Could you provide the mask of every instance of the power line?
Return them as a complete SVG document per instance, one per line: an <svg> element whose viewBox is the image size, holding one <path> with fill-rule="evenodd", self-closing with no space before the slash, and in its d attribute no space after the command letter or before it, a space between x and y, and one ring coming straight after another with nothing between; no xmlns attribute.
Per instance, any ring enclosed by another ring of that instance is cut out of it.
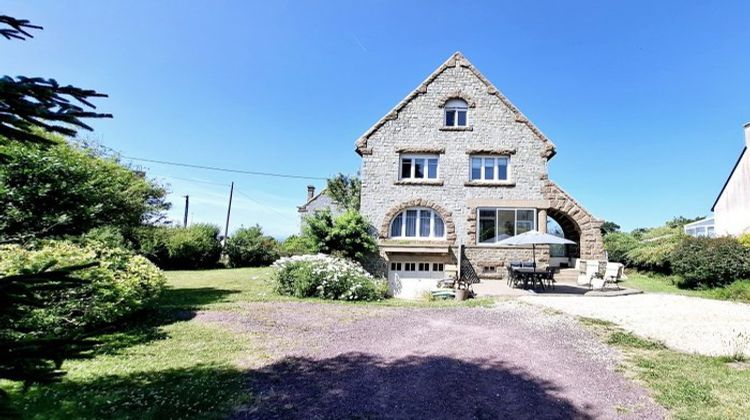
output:
<svg viewBox="0 0 750 420"><path fill-rule="evenodd" d="M251 171L200 165L176 162L158 160L141 158L126 156L121 156L122 158L131 160L168 165L216 171L252 175L276 177L298 179L321 180L326 180L328 178L320 177L286 174L267 172Z"/></svg>

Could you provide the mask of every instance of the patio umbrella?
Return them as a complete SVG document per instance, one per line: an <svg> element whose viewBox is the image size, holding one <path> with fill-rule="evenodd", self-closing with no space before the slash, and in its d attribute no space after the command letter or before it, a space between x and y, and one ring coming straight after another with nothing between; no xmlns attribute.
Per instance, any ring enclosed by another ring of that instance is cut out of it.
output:
<svg viewBox="0 0 750 420"><path fill-rule="evenodd" d="M534 262L534 267L536 267L535 250L535 245L539 244L542 245L565 244L575 244L575 242L570 240L553 235L539 232L535 230L533 230L514 236L508 238L496 243L499 245L532 245L532 249Z"/></svg>

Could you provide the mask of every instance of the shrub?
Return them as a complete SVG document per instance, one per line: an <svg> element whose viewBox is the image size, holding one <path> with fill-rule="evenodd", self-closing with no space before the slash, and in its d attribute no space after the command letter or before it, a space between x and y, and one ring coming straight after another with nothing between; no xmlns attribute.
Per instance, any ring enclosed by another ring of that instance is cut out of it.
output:
<svg viewBox="0 0 750 420"><path fill-rule="evenodd" d="M36 272L45 267L52 269L98 261L101 265L75 272L73 276L87 281L79 287L61 292L54 289L49 290L44 298L47 304L44 308L31 310L30 315L19 321L29 330L41 335L53 335L65 330L82 330L110 323L130 314L151 302L159 295L165 284L165 278L162 272L144 257L133 254L127 250L106 248L100 244L77 245L69 241L47 241L28 247L10 245L0 246L0 276Z"/></svg>
<svg viewBox="0 0 750 420"><path fill-rule="evenodd" d="M320 252L328 254L338 254L357 261L362 262L370 255L377 251L377 245L371 233L369 224L361 214L354 210L348 210L341 215L334 219L328 211L319 212L308 218L305 230L305 236L309 237L316 249Z"/></svg>
<svg viewBox="0 0 750 420"><path fill-rule="evenodd" d="M750 247L750 233L744 233L738 237L738 242L744 246L746 247Z"/></svg>
<svg viewBox="0 0 750 420"><path fill-rule="evenodd" d="M283 258L277 261L273 265L277 270L273 277L275 291L280 294L298 297L319 297L324 299L341 300L377 300L385 297L387 290L386 282L381 279L377 279L368 273L357 262L338 257L321 254Z"/></svg>
<svg viewBox="0 0 750 420"><path fill-rule="evenodd" d="M744 279L750 279L750 248L743 247L735 238L729 237L710 238L704 237L695 238L687 237L680 242L671 255L671 261L673 270L681 279L679 286L692 288L697 286L712 287L727 285L737 280Z"/></svg>
<svg viewBox="0 0 750 420"><path fill-rule="evenodd" d="M221 253L221 245L218 239L220 230L217 226L206 224L196 224L186 228L180 227L148 226L137 229L134 234L137 252L145 256L162 268L167 269L198 269L215 267L218 263Z"/></svg>
<svg viewBox="0 0 750 420"><path fill-rule="evenodd" d="M279 243L272 237L263 235L261 227L256 225L254 227L238 229L227 241L226 251L230 267L251 267L268 266L279 258Z"/></svg>
<svg viewBox="0 0 750 420"><path fill-rule="evenodd" d="M280 247L281 254L285 256L302 255L316 253L317 250L312 240L307 236L303 235L299 236L295 235L290 235L287 239L283 241Z"/></svg>
<svg viewBox="0 0 750 420"><path fill-rule="evenodd" d="M88 244L97 243L109 248L128 248L125 238L121 231L117 228L112 226L104 226L95 228L81 236L81 243Z"/></svg>
<svg viewBox="0 0 750 420"><path fill-rule="evenodd" d="M638 241L632 234L619 232L613 232L605 235L603 239L606 250L610 261L618 262L628 264L626 254L640 245Z"/></svg>
<svg viewBox="0 0 750 420"><path fill-rule="evenodd" d="M628 265L637 269L651 271L664 274L671 274L670 255L677 245L677 238L667 238L665 239L642 243L637 247L632 249L624 255Z"/></svg>
<svg viewBox="0 0 750 420"><path fill-rule="evenodd" d="M18 237L32 234L37 237L47 237L69 235L77 236L99 226L115 226L123 229L136 227L147 221L160 217L169 206L165 201L166 192L165 188L112 158L94 149L67 143L63 137L45 134L58 143L48 148L9 142L0 146L0 153L4 158L0 171L0 237Z"/></svg>
<svg viewBox="0 0 750 420"><path fill-rule="evenodd" d="M742 301L750 303L750 280L738 280L724 287L717 288L712 291L712 296L718 299Z"/></svg>

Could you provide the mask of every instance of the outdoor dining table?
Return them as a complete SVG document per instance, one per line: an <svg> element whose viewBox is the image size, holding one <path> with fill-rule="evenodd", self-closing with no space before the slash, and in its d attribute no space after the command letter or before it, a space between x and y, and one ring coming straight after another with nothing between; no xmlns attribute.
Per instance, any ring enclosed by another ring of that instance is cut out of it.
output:
<svg viewBox="0 0 750 420"><path fill-rule="evenodd" d="M526 267L513 267L512 269L522 280L524 289L528 288L529 280L534 287L538 280L540 286L544 289L544 284L543 279L547 274L547 270L542 268Z"/></svg>

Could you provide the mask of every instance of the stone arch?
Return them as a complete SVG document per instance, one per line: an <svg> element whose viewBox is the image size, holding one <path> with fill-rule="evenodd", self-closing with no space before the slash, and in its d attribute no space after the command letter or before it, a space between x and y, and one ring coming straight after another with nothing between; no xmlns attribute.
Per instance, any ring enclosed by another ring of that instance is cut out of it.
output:
<svg viewBox="0 0 750 420"><path fill-rule="evenodd" d="M404 202L390 209L386 214L380 228L379 235L380 239L387 239L389 236L390 226L391 222L398 213L408 208L417 207L428 208L434 210L442 218L445 225L446 234L446 238L449 242L454 243L456 239L456 234L455 225L452 218L452 213L436 203L429 200L421 199L416 199Z"/></svg>
<svg viewBox="0 0 750 420"><path fill-rule="evenodd" d="M443 108L448 101L452 99L460 99L466 102L469 108L476 108L476 101L471 97L465 93L459 90L455 90L441 96L438 103L439 108Z"/></svg>
<svg viewBox="0 0 750 420"><path fill-rule="evenodd" d="M602 235L600 229L603 221L595 218L574 199L552 181L547 180L544 189L544 196L550 202L550 206L547 210L547 214L557 221L562 227L567 239L571 235L570 239L578 243L577 249L571 249L578 258L587 259L601 259L605 255Z"/></svg>

